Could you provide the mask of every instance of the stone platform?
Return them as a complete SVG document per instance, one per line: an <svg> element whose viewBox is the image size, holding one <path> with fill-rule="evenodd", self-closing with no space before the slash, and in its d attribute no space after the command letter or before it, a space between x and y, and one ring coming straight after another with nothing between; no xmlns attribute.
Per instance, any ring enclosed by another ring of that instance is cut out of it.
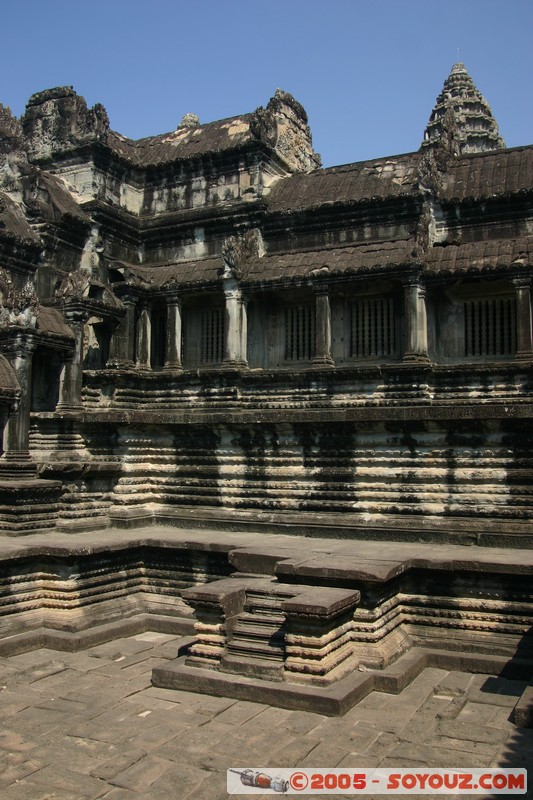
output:
<svg viewBox="0 0 533 800"><path fill-rule="evenodd" d="M188 646L171 664L154 667L153 681L163 687L249 700L261 697L265 703L296 709L317 709L327 715L341 715L372 691L400 692L427 667L505 675L511 679L528 679L533 670L531 576L533 572L533 552L528 550L420 543L392 543L305 538L254 532L192 530L156 527L134 530L104 530L74 535L58 533L0 540L0 654L11 655L43 646L71 652L125 636L149 631L189 635Z"/></svg>

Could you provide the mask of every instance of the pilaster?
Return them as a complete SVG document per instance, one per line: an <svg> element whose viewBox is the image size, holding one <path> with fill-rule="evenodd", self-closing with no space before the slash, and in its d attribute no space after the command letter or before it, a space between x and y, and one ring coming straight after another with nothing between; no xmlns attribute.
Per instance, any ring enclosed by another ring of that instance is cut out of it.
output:
<svg viewBox="0 0 533 800"><path fill-rule="evenodd" d="M134 367L135 331L135 316L137 299L134 297L120 297L125 309L125 313L123 318L115 329L111 339L110 354L107 366L126 369Z"/></svg>
<svg viewBox="0 0 533 800"><path fill-rule="evenodd" d="M225 337L223 366L233 368L244 368L248 366L246 349L247 341L247 314L246 303L243 298L241 290L237 287L226 287L224 292L225 296Z"/></svg>
<svg viewBox="0 0 533 800"><path fill-rule="evenodd" d="M60 379L59 401L56 407L57 410L79 410L82 406L81 398L83 378L83 356L84 326L88 316L85 310L77 309L73 310L65 309L65 319L75 334L74 349L71 355L66 359L61 372Z"/></svg>
<svg viewBox="0 0 533 800"><path fill-rule="evenodd" d="M425 288L421 285L419 276L411 276L404 285L405 333L403 362L425 363L429 362L428 349L427 320L425 293Z"/></svg>
<svg viewBox="0 0 533 800"><path fill-rule="evenodd" d="M177 297L167 298L167 329L166 348L164 370L182 371L182 366L181 350L182 348L182 323L181 302Z"/></svg>
<svg viewBox="0 0 533 800"><path fill-rule="evenodd" d="M513 282L516 290L517 314L517 342L516 359L532 360L533 356L532 311L531 304L531 277L515 278Z"/></svg>
<svg viewBox="0 0 533 800"><path fill-rule="evenodd" d="M147 370L151 369L151 318L150 309L148 301L141 301L141 304L137 327L137 368Z"/></svg>
<svg viewBox="0 0 533 800"><path fill-rule="evenodd" d="M315 316L316 320L315 331L315 356L312 363L314 367L334 367L335 365L331 353L331 310L329 292L325 289L317 292L315 299Z"/></svg>
<svg viewBox="0 0 533 800"><path fill-rule="evenodd" d="M29 435L31 403L33 355L36 345L32 333L19 332L13 340L9 342L4 350L10 361L20 387L20 399L17 406L9 416L4 433L4 457L6 461L20 463L22 471L28 467L31 461L29 450Z"/></svg>

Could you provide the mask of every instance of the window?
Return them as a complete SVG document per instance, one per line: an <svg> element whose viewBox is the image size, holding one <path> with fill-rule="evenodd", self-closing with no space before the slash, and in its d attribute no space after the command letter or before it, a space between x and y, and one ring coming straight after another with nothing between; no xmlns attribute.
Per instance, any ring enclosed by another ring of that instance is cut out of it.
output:
<svg viewBox="0 0 533 800"><path fill-rule="evenodd" d="M311 360L315 354L315 308L314 304L293 306L285 308L285 360L290 361L294 361Z"/></svg>
<svg viewBox="0 0 533 800"><path fill-rule="evenodd" d="M211 364L223 362L224 350L224 309L220 308L213 308L211 309L204 309L201 313L200 363L205 364Z"/></svg>
<svg viewBox="0 0 533 800"><path fill-rule="evenodd" d="M392 356L396 354L396 326L394 302L393 297L362 299L351 303L350 328L350 356L354 358L367 358L375 356Z"/></svg>
<svg viewBox="0 0 533 800"><path fill-rule="evenodd" d="M513 355L516 351L516 303L515 298L495 298L464 301L464 356L496 356Z"/></svg>

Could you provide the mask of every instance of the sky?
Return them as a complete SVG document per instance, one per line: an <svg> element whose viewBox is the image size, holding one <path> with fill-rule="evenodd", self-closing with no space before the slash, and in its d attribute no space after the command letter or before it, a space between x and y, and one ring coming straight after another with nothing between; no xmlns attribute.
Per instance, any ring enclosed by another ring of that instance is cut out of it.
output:
<svg viewBox="0 0 533 800"><path fill-rule="evenodd" d="M248 112L266 105L278 86L294 95L308 112L315 150L321 153L325 167L417 150L434 103L454 62L463 61L477 86L491 106L508 147L533 143L533 0L186 0L4 0L0 17L3 33L0 54L0 101L20 117L31 94L54 86L70 85L92 105L99 102L105 106L113 129L133 139L174 130L186 112L197 113L203 123Z"/></svg>

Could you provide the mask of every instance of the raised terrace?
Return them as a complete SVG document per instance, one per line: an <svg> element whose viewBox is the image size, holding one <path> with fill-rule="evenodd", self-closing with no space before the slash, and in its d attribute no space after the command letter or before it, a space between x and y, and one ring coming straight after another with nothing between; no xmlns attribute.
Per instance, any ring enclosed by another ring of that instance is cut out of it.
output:
<svg viewBox="0 0 533 800"><path fill-rule="evenodd" d="M496 672L522 678L532 669L533 361L531 286L533 271L533 146L506 149L493 114L462 64L453 65L416 152L322 169L303 107L283 90L251 113L205 124L190 112L170 133L133 141L111 130L104 107L91 107L69 86L33 94L20 120L0 105L0 420L3 430L0 485L0 649L6 655L41 645L73 650L141 630L194 636L174 663L153 671L156 684L213 693L340 715L371 690L399 691L426 666Z"/></svg>

